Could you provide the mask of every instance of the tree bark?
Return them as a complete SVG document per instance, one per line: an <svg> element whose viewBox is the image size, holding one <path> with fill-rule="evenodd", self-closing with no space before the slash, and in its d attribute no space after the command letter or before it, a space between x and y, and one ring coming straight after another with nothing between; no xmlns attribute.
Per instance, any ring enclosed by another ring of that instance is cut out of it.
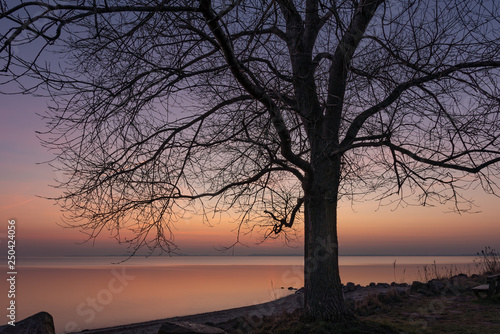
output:
<svg viewBox="0 0 500 334"><path fill-rule="evenodd" d="M305 265L304 269L305 287L305 311L307 315L315 318L341 321L347 319L350 314L345 305L339 272L338 257L337 216L337 206L340 177L340 156L333 159L325 159L314 166L314 175L309 190L306 194L305 207Z"/></svg>

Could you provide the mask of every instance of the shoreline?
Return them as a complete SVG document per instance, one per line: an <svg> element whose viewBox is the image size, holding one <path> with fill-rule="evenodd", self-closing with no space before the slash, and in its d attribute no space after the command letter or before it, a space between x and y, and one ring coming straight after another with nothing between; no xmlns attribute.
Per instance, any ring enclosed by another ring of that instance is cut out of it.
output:
<svg viewBox="0 0 500 334"><path fill-rule="evenodd" d="M269 302L222 310L183 316L174 317L124 325L113 326L104 328L83 330L79 332L73 332L68 334L101 334L105 333L116 334L157 334L162 324L166 322L186 322L198 324L216 323L220 323L235 319L235 318L248 316L251 317L255 316L259 317L277 314L284 312L291 312L298 308L302 307L303 301L303 294L293 294Z"/></svg>
<svg viewBox="0 0 500 334"><path fill-rule="evenodd" d="M303 301L304 295L301 293L296 293L269 302L222 310L168 318L102 328L96 329L89 329L71 333L69 334L102 334L106 333L113 334L157 334L162 324L169 322L180 322L204 325L208 324L211 325L218 324L234 320L239 318L241 322L243 318L253 319L255 317L258 319L264 316L269 316L292 312L303 307ZM402 286L398 285L394 286L384 283L375 285L371 286L360 287L353 290L344 292L345 297L356 301L360 301L372 294L378 294L396 290L400 291L409 291L410 285Z"/></svg>

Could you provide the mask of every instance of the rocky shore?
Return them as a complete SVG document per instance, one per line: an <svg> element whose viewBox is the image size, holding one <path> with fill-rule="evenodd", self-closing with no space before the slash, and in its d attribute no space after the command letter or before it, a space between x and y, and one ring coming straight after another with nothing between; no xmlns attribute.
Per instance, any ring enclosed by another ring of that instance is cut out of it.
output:
<svg viewBox="0 0 500 334"><path fill-rule="evenodd" d="M291 313L303 307L303 290L290 287L289 290L295 290L294 294L272 301L265 303L225 310L145 322L99 329L85 330L78 334L147 334L188 333L210 334L242 332L249 333L264 318ZM349 307L358 308L369 299L375 297L379 299L385 296L409 296L415 298L451 294L455 295L469 291L471 287L482 278L476 275L470 277L460 274L450 278L436 279L431 280L426 283L415 282L411 285L404 283L372 283L366 286L357 285L350 282L343 286L344 294ZM40 313L36 316L42 321L39 329L34 330L34 320L27 319L23 321L31 326L29 332L33 334L52 334L54 326L46 323L53 318L46 313ZM13 328L0 327L0 333L22 333L15 331L8 331L14 329ZM18 325L16 329L20 330L23 327Z"/></svg>
<svg viewBox="0 0 500 334"><path fill-rule="evenodd" d="M202 334L221 333L229 332L233 329L239 328L246 332L264 317L276 316L285 313L291 313L298 309L302 308L303 302L303 289L288 288L291 290L296 290L294 294L270 302L226 310L205 313L187 316L177 317L135 324L119 326L94 330L88 330L77 333L80 334L102 334L106 333L115 334L156 334L179 333L198 333ZM350 282L343 286L344 292L346 299L356 302L361 301L369 295L382 294L390 292L405 293L409 291L410 287L407 283L400 284L372 283L367 286L360 286Z"/></svg>

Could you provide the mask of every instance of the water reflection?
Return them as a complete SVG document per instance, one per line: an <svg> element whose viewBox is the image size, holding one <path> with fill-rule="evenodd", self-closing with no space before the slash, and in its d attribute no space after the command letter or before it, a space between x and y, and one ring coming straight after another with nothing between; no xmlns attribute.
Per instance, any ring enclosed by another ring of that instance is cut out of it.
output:
<svg viewBox="0 0 500 334"><path fill-rule="evenodd" d="M299 257L183 257L172 260L166 259L139 259L120 265L109 265L117 259L101 258L81 258L32 260L26 259L24 265L18 270L17 316L19 320L43 310L53 314L57 333L152 320L261 303L292 293L286 288L302 286L303 259ZM341 281L365 285L371 282L411 282L422 278L424 264L430 270L436 260L436 270L451 269L468 273L473 270L472 257L341 257Z"/></svg>

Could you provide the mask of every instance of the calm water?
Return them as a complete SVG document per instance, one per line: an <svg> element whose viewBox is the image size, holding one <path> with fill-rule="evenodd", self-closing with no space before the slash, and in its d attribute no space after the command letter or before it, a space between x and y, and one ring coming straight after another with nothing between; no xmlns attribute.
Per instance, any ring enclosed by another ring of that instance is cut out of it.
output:
<svg viewBox="0 0 500 334"><path fill-rule="evenodd" d="M16 287L17 321L42 310L53 314L57 333L61 333L158 319L217 310L266 302L289 294L288 287L300 288L303 284L303 258L299 256L257 256L253 257L223 256L211 257L134 258L124 263L117 264L122 258L89 257L69 258L39 258L23 259L18 268ZM434 277L439 274L463 272L469 274L474 272L473 257L448 257L436 256L414 257L380 256L344 256L340 258L342 281L366 285L372 282L408 282ZM1 291L8 291L7 284L3 281ZM7 298L2 298L3 306L7 308ZM8 322L3 318L2 324Z"/></svg>

